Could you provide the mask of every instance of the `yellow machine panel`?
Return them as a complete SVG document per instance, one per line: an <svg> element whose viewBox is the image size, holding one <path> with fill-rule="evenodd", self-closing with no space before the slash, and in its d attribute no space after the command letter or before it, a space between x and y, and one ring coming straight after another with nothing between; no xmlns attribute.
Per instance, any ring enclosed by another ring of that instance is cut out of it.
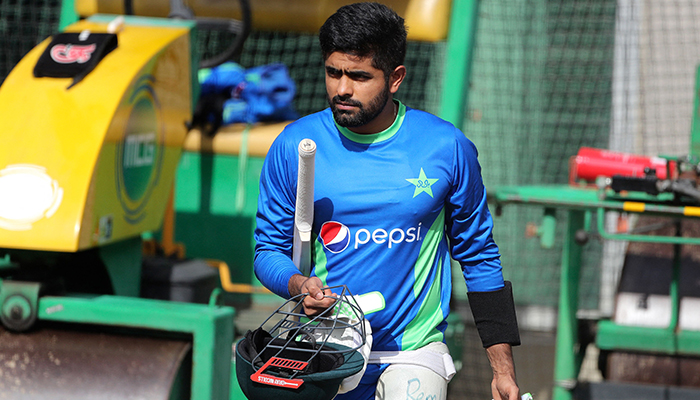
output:
<svg viewBox="0 0 700 400"><path fill-rule="evenodd" d="M14 248L72 252L134 236L160 227L187 129L185 125L192 112L192 83L190 65L190 24L164 26L148 19L128 18L118 37L118 47L108 54L83 80L71 87L72 78L34 77L33 70L39 58L49 44L50 38L38 45L14 68L0 88L0 117L5 124L0 134L0 232L0 248ZM66 32L107 32L106 16L96 16L70 26Z"/></svg>

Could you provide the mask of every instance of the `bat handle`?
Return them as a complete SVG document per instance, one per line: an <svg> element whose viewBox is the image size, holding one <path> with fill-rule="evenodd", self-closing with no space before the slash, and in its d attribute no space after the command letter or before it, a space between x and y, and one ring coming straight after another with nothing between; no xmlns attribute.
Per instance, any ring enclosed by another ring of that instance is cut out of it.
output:
<svg viewBox="0 0 700 400"><path fill-rule="evenodd" d="M314 183L316 143L310 139L303 139L298 145L299 159L297 186L297 196L295 208L293 255L293 260L295 264L305 276L309 276L311 265L311 233L314 215Z"/></svg>

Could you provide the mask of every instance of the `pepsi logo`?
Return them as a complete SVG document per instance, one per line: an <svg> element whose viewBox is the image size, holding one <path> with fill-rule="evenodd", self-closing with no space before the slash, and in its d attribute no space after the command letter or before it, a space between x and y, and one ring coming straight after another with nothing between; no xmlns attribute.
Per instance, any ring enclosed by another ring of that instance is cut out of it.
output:
<svg viewBox="0 0 700 400"><path fill-rule="evenodd" d="M339 253L343 251L347 248L350 241L350 232L348 227L338 222L332 221L328 221L323 224L321 228L319 237L322 242L324 247L329 251L333 253Z"/></svg>

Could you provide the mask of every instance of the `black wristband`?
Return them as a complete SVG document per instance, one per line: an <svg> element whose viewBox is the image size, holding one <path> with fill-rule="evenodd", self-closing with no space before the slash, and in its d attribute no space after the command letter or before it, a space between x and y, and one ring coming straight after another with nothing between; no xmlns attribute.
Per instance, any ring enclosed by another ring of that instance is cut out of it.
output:
<svg viewBox="0 0 700 400"><path fill-rule="evenodd" d="M520 339L516 316L511 283L505 280L505 286L501 289L489 292L468 292L467 294L473 317L484 348L500 343L507 343L515 346L520 344Z"/></svg>

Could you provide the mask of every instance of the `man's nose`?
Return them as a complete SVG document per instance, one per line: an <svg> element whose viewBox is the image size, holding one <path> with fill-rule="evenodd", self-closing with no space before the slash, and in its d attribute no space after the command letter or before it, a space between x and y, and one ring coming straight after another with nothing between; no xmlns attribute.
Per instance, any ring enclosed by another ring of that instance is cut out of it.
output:
<svg viewBox="0 0 700 400"><path fill-rule="evenodd" d="M353 92L352 84L351 80L346 77L347 76L342 76L339 80L337 88L337 95L341 97L348 98L352 96Z"/></svg>

